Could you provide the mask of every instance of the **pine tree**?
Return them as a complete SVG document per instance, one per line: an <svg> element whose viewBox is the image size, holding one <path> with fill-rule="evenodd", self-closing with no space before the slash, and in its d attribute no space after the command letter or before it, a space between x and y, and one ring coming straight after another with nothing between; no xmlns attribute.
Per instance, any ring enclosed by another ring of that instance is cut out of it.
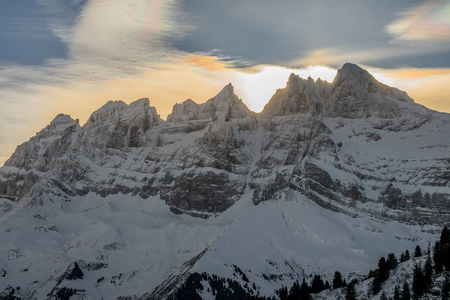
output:
<svg viewBox="0 0 450 300"><path fill-rule="evenodd" d="M416 265L414 269L413 278L413 291L415 296L417 297L421 297L424 293L426 290L426 286L425 277L423 273L422 269L420 265Z"/></svg>
<svg viewBox="0 0 450 300"><path fill-rule="evenodd" d="M447 271L450 270L450 233L448 228L446 227L445 226L441 232L440 241L439 240L440 246L440 253L442 261L442 265L444 266Z"/></svg>
<svg viewBox="0 0 450 300"><path fill-rule="evenodd" d="M380 300L388 300L388 299L385 292L383 291L380 297Z"/></svg>
<svg viewBox="0 0 450 300"><path fill-rule="evenodd" d="M442 300L448 300L449 298L450 287L450 283L448 277L446 276L444 281L442 285L441 294Z"/></svg>
<svg viewBox="0 0 450 300"><path fill-rule="evenodd" d="M390 253L388 256L386 263L389 270L393 270L397 267L398 263L397 258L396 258L394 253Z"/></svg>
<svg viewBox="0 0 450 300"><path fill-rule="evenodd" d="M422 252L420 247L418 244L415 249L414 256L415 257L420 257L422 256Z"/></svg>
<svg viewBox="0 0 450 300"><path fill-rule="evenodd" d="M409 284L405 281L403 285L402 296L402 300L409 300L411 299L410 292Z"/></svg>
<svg viewBox="0 0 450 300"><path fill-rule="evenodd" d="M381 257L378 264L378 275L382 283L388 279L389 275L389 267L384 257Z"/></svg>
<svg viewBox="0 0 450 300"><path fill-rule="evenodd" d="M398 300L402 299L400 297L400 287L399 285L395 285L394 294L393 300Z"/></svg>
<svg viewBox="0 0 450 300"><path fill-rule="evenodd" d="M426 263L425 263L423 272L425 284L426 286L426 291L427 291L431 288L432 282L433 267L431 261L431 257L429 253L428 252Z"/></svg>
<svg viewBox="0 0 450 300"><path fill-rule="evenodd" d="M355 287L354 283L351 283L347 285L346 290L346 294L345 299L348 300L356 300L356 294Z"/></svg>
<svg viewBox="0 0 450 300"><path fill-rule="evenodd" d="M381 289L381 284L389 278L389 267L384 257L381 257L378 263L378 269L376 270L374 278L372 282L372 291L373 295L374 295L378 294Z"/></svg>
<svg viewBox="0 0 450 300"><path fill-rule="evenodd" d="M381 285L382 283L379 278L379 276L375 276L372 282L371 290L373 295L377 295L381 289Z"/></svg>
<svg viewBox="0 0 450 300"><path fill-rule="evenodd" d="M287 287L283 286L282 286L280 290L278 292L280 299L281 300L288 300L288 292Z"/></svg>
<svg viewBox="0 0 450 300"><path fill-rule="evenodd" d="M406 250L405 253L405 261L408 261L410 258L410 254L408 250Z"/></svg>
<svg viewBox="0 0 450 300"><path fill-rule="evenodd" d="M295 281L289 291L288 299L298 299L300 296L300 285L298 281L299 280Z"/></svg>
<svg viewBox="0 0 450 300"><path fill-rule="evenodd" d="M310 298L310 289L304 278L303 277L303 281L300 288L300 295L299 299L304 300L309 300Z"/></svg>
<svg viewBox="0 0 450 300"><path fill-rule="evenodd" d="M336 271L334 275L333 282L333 289L336 289L344 286L343 284L342 277L341 273L337 271Z"/></svg>
<svg viewBox="0 0 450 300"><path fill-rule="evenodd" d="M313 280L311 284L311 290L310 290L313 294L321 292L325 287L323 280L322 280L320 275L314 275Z"/></svg>
<svg viewBox="0 0 450 300"><path fill-rule="evenodd" d="M440 241L436 241L433 251L434 268L436 273L439 274L443 271L443 264L441 250L441 246Z"/></svg>
<svg viewBox="0 0 450 300"><path fill-rule="evenodd" d="M443 267L444 265L446 271L449 271L450 269L450 244L448 243L441 245L441 251L442 259Z"/></svg>
<svg viewBox="0 0 450 300"><path fill-rule="evenodd" d="M449 230L446 225L441 232L440 241L441 245L445 244L450 243L450 234Z"/></svg>

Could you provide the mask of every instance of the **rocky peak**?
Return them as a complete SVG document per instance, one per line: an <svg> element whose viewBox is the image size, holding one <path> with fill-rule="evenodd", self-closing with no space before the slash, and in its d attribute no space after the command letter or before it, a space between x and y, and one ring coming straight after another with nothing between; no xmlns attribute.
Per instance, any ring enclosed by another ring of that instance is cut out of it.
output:
<svg viewBox="0 0 450 300"><path fill-rule="evenodd" d="M206 120L206 119L227 121L231 119L237 119L251 116L251 112L242 101L242 100L237 97L234 92L234 88L230 82L214 97L202 104L198 104L189 99L180 104L175 104L172 112L167 119L168 122L176 122L194 120Z"/></svg>
<svg viewBox="0 0 450 300"><path fill-rule="evenodd" d="M322 81L318 81L316 82L310 77L306 80L293 73L289 77L288 81L284 89L278 89L264 108L262 115L272 117L277 116L301 113L307 113L316 114L320 113L322 102L329 97L329 84Z"/></svg>
<svg viewBox="0 0 450 300"><path fill-rule="evenodd" d="M62 114L63 113L59 114L50 122L50 126L62 125L66 124L71 124L74 122L78 123L78 119L75 120L70 117L70 115Z"/></svg>
<svg viewBox="0 0 450 300"><path fill-rule="evenodd" d="M373 117L390 118L398 117L403 113L399 102L406 102L413 103L414 101L404 92L392 87L390 87L379 82L367 71L354 64L346 63L338 72L332 84L332 93L331 98L325 103L325 111L327 116L351 118Z"/></svg>
<svg viewBox="0 0 450 300"><path fill-rule="evenodd" d="M234 92L234 89L231 83L229 83L214 97L209 100L200 107L199 117L208 116L215 120L227 121L231 119L238 119L248 117L252 114L251 113L244 103L237 96Z"/></svg>
<svg viewBox="0 0 450 300"><path fill-rule="evenodd" d="M120 149L124 147L140 147L145 145L145 133L146 131L163 122L157 113L155 108L150 106L149 98L143 98L133 102L129 105L121 101L110 101L92 114L88 121L83 127L77 144L80 148L82 152L88 156L96 148L102 150L108 148Z"/></svg>
<svg viewBox="0 0 450 300"><path fill-rule="evenodd" d="M230 82L229 84L224 87L217 95L206 102L206 103L210 102L214 104L216 107L219 106L226 106L229 104L235 104L236 99L238 103L240 101L238 97L236 96L234 92L234 88Z"/></svg>
<svg viewBox="0 0 450 300"><path fill-rule="evenodd" d="M342 78L346 77L353 78L358 78L360 77L364 75L362 74L368 73L368 72L357 65L355 64L349 63L345 63L337 72L337 77L342 77Z"/></svg>
<svg viewBox="0 0 450 300"><path fill-rule="evenodd" d="M222 94L226 96L233 95L234 95L234 88L231 82L225 86L218 95L218 96Z"/></svg>
<svg viewBox="0 0 450 300"><path fill-rule="evenodd" d="M39 171L47 171L51 161L61 156L63 156L72 143L72 135L77 133L80 126L78 119L74 120L69 115L59 114L43 129L28 141L18 146L16 150L10 158L5 162L5 166L13 166L19 168L23 168L27 170L35 169Z"/></svg>
<svg viewBox="0 0 450 300"><path fill-rule="evenodd" d="M378 83L374 77L367 71L363 69L355 64L349 63L345 63L342 68L337 71L337 74L333 81L332 86L333 84L333 89L340 85L344 83L349 84L356 86L364 86L366 89L370 85Z"/></svg>
<svg viewBox="0 0 450 300"><path fill-rule="evenodd" d="M187 100L181 103L182 104L176 103L173 107L172 113L168 115L167 120L169 122L178 122L194 120L198 119L199 105L192 100L191 99L187 99Z"/></svg>

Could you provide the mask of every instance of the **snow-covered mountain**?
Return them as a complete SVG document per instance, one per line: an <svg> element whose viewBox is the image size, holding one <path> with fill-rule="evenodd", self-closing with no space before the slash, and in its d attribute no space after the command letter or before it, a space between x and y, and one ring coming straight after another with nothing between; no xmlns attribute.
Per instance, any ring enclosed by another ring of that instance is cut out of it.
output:
<svg viewBox="0 0 450 300"><path fill-rule="evenodd" d="M353 64L344 64L332 83L290 75L286 88L278 89L261 114L252 113L235 94L230 83L219 94L201 105L189 100L175 106L165 122L145 98L128 105L121 101L109 102L95 112L83 126L66 115L59 115L45 128L27 142L21 145L0 170L0 270L2 275L0 290L27 299L59 298L69 288L77 289L75 296L93 299L161 299L175 292L190 275L204 273L201 298L212 298L213 278L223 278L237 284L248 294L273 295L274 290L315 272L329 279L337 269L348 278L362 276L375 266L379 257L391 252L397 253L434 240L441 225L450 222L450 115L432 111L415 103L406 93L378 82L366 71Z"/></svg>

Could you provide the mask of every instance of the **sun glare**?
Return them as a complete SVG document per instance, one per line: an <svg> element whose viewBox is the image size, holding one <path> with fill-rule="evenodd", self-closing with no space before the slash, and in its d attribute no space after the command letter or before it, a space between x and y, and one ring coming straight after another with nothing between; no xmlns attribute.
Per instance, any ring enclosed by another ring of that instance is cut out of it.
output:
<svg viewBox="0 0 450 300"><path fill-rule="evenodd" d="M334 78L336 74L336 69L324 66L311 66L301 69L292 69L276 66L261 66L258 72L248 73L250 72L239 72L233 82L237 95L239 95L250 109L256 112L261 112L266 104L277 90L285 87L290 74L293 73L305 79L309 77L309 76L315 80L319 78L331 82Z"/></svg>

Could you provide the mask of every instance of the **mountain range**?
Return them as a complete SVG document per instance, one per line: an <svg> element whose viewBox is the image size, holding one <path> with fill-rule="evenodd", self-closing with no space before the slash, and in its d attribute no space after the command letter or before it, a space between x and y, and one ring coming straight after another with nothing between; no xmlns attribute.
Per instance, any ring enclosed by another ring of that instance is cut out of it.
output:
<svg viewBox="0 0 450 300"><path fill-rule="evenodd" d="M418 244L425 248L436 239L442 227L450 222L450 115L433 111L416 103L404 92L380 83L370 73L348 62L338 72L333 82L301 78L291 73L285 88L276 91L261 113L251 112L234 92L233 85L227 85L214 97L200 105L190 99L175 105L167 120L162 120L146 98L127 104L121 101L110 101L93 113L83 126L69 116L60 114L35 136L18 147L0 170L0 293L26 299L63 299L61 291L73 290L73 297L92 299L171 299L196 273L203 288L196 288L196 298L213 299L219 277L227 282L226 287L236 298L250 295L275 296L276 289L315 274L331 280L335 271L340 271L347 280L362 279L376 264L379 257L413 248Z"/></svg>

